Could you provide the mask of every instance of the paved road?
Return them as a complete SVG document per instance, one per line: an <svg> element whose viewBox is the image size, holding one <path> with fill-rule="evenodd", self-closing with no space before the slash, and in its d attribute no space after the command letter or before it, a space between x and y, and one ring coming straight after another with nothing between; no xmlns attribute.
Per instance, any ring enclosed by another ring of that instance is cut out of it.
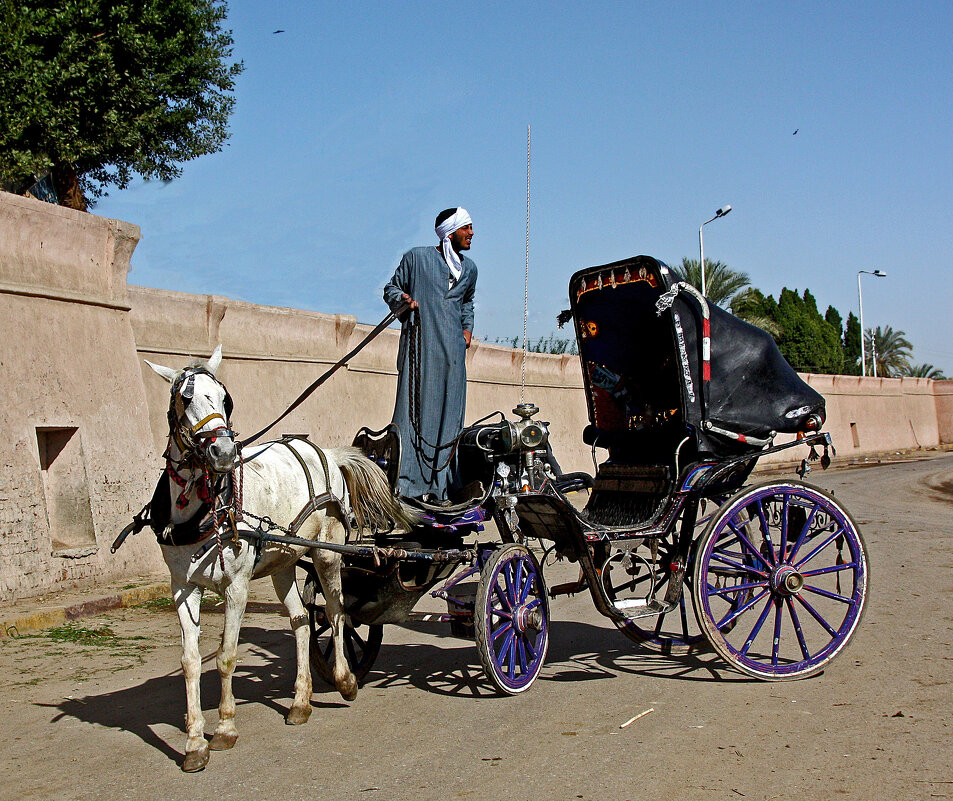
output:
<svg viewBox="0 0 953 801"><path fill-rule="evenodd" d="M619 799L908 799L953 798L952 674L953 664L953 454L925 461L812 474L813 481L836 492L862 526L873 564L872 594L865 619L851 647L820 677L789 683L761 683L731 671L713 656L673 658L640 651L594 611L588 595L554 601L552 639L547 666L532 691L515 698L494 697L482 676L475 646L430 623L387 627L380 657L358 699L350 705L319 687L310 723L300 728L283 725L293 679L293 647L286 620L265 609L248 614L235 684L240 738L234 751L214 754L207 771L192 776L180 773L184 703L176 621L167 609L127 608L82 623L87 628L108 626L107 645L87 645L40 636L0 641L1 763L0 799L276 799ZM223 618L214 612L205 617L203 692L210 732L218 693L213 653ZM623 730L619 725L647 708L655 709Z"/></svg>

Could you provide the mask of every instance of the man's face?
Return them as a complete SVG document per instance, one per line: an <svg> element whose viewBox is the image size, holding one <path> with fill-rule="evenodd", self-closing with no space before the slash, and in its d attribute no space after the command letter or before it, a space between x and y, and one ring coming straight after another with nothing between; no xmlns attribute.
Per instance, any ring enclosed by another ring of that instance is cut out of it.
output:
<svg viewBox="0 0 953 801"><path fill-rule="evenodd" d="M454 231L450 236L451 245L457 253L458 252L469 250L473 234L473 227L471 223Z"/></svg>

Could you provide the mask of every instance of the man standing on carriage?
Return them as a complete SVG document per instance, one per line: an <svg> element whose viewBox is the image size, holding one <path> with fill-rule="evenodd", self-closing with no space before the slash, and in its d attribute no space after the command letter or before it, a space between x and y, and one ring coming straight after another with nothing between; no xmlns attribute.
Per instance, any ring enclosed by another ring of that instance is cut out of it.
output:
<svg viewBox="0 0 953 801"><path fill-rule="evenodd" d="M394 275L384 290L384 300L393 311L408 302L412 308L403 317L397 364L399 375L393 422L401 431L402 451L398 491L405 497L421 497L432 502L445 502L453 480L455 440L463 429L466 393L466 351L470 344L474 318L473 302L477 278L477 266L462 252L469 250L473 234L472 220L464 208L452 208L441 212L434 222L439 245L413 248L404 254Z"/></svg>

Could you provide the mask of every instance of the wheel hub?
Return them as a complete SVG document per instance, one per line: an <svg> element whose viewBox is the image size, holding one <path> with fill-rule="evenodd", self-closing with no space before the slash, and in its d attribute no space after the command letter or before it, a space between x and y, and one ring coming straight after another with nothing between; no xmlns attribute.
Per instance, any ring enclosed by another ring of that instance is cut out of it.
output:
<svg viewBox="0 0 953 801"><path fill-rule="evenodd" d="M513 624L518 632L524 633L530 629L538 631L542 628L542 616L538 607L531 609L528 606L524 605L518 608L513 617Z"/></svg>
<svg viewBox="0 0 953 801"><path fill-rule="evenodd" d="M792 596L798 594L803 587L805 582L803 577L798 570L791 565L785 564L776 568L772 574L770 579L772 590L776 593L786 596Z"/></svg>

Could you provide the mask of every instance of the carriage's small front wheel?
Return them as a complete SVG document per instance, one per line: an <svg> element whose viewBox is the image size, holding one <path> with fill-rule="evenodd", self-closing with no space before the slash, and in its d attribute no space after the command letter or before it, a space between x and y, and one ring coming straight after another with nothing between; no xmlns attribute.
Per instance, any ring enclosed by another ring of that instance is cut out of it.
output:
<svg viewBox="0 0 953 801"><path fill-rule="evenodd" d="M549 643L549 603L542 571L536 557L523 544L509 543L492 552L483 567L475 601L474 621L476 641L482 665L488 678L501 693L512 695L523 692L531 686L542 669Z"/></svg>
<svg viewBox="0 0 953 801"><path fill-rule="evenodd" d="M852 517L831 495L815 487L794 480L757 485L732 498L708 525L696 548L694 574L695 611L702 631L719 654L742 672L765 680L799 679L819 672L845 648L860 623L868 592L869 570L865 544Z"/></svg>

